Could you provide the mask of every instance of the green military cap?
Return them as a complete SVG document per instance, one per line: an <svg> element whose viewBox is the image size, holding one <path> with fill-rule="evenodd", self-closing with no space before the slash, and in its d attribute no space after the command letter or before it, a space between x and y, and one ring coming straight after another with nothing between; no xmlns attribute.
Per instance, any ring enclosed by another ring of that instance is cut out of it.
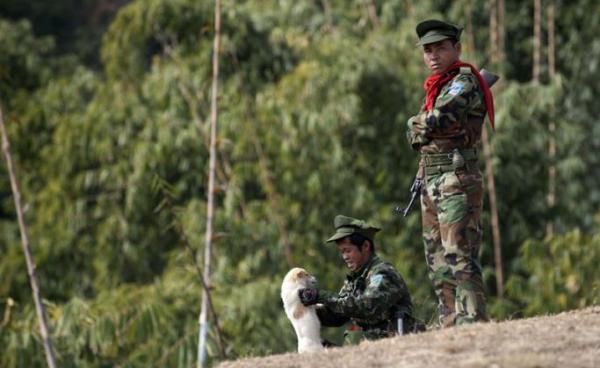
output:
<svg viewBox="0 0 600 368"><path fill-rule="evenodd" d="M419 38L417 45L421 46L450 38L460 40L460 36L463 28L453 24L438 20L426 20L419 23L416 27L416 32Z"/></svg>
<svg viewBox="0 0 600 368"><path fill-rule="evenodd" d="M362 220L354 218L341 215L337 215L334 220L334 226L336 230L335 234L330 237L326 242L333 242L356 233L358 233L366 237L373 242L374 234L382 229L371 225Z"/></svg>

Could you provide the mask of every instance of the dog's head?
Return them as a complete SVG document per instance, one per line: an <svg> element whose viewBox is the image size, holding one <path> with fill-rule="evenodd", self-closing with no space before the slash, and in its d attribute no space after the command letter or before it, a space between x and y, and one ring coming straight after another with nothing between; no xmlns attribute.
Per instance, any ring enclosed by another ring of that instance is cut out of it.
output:
<svg viewBox="0 0 600 368"><path fill-rule="evenodd" d="M284 284L293 285L299 288L303 288L316 287L317 281L315 277L308 273L305 269L296 267L290 270L285 277L283 282Z"/></svg>

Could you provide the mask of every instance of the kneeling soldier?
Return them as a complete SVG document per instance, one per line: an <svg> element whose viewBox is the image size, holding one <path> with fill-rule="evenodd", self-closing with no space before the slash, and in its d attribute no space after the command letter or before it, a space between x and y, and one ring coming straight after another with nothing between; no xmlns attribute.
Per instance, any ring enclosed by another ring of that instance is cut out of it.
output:
<svg viewBox="0 0 600 368"><path fill-rule="evenodd" d="M323 304L316 310L323 326L338 327L350 321L354 324L349 330L361 329L363 338L372 340L414 331L416 326L412 313L412 302L407 286L397 270L391 264L381 261L375 253L373 237L380 229L358 219L339 215L334 220L336 232L326 242L335 242L339 252L350 271L344 284L338 293L309 288L300 290L299 295L303 305Z"/></svg>

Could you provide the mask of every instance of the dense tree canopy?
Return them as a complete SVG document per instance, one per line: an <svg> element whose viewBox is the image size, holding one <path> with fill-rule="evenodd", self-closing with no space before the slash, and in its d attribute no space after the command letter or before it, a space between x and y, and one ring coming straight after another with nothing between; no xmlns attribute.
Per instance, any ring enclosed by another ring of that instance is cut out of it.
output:
<svg viewBox="0 0 600 368"><path fill-rule="evenodd" d="M491 138L506 279L505 298L496 298L494 263L487 202L482 260L492 316L499 319L552 312L598 303L600 250L599 224L600 192L600 126L594 122L600 114L598 60L600 56L600 3L592 0L543 0L556 5L556 76L551 79L546 58L550 51L544 46L540 82L532 82L533 3L506 0L504 60L490 58L490 0L441 1L383 0L363 1L223 0L222 5L222 36L214 265L212 293L230 358L294 350L296 338L279 301L279 286L290 266L303 266L316 275L324 288L339 288L346 272L334 248L324 244L337 213L370 219L384 227L376 242L377 253L397 266L411 289L419 317L429 323L434 315L435 298L426 275L417 210L406 219L393 216L391 209L405 198L418 161L405 140L406 120L418 110L424 95L421 85L426 73L413 29L419 20L438 17L469 26L463 40L463 59L502 72L502 82L494 89L498 126ZM182 0L84 1L78 10L71 0L51 2L6 1L0 9L0 97L24 198L32 246L60 367L128 366L189 366L196 360L197 322L202 290L194 264L201 261L206 209L211 63L214 13L213 1ZM0 166L0 193L0 366L32 367L45 365L5 165ZM556 166L557 202L548 206L548 167ZM221 360L212 328L208 353L212 362ZM556 138L557 155L548 155L548 141ZM338 340L340 331L326 331L327 336ZM552 120L557 125L554 137L547 128ZM546 233L548 222L554 224L554 234ZM543 32L549 28L544 12ZM74 21L76 16L95 21Z"/></svg>

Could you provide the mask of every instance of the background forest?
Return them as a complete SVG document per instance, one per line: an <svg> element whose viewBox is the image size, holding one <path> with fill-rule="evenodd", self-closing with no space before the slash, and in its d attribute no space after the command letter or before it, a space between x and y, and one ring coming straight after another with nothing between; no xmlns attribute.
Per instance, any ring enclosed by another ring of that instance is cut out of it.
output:
<svg viewBox="0 0 600 368"><path fill-rule="evenodd" d="M418 109L424 95L421 85L427 73L416 40L414 25L425 18L442 18L463 25L463 59L502 75L495 88L496 132L489 132L491 154L488 170L493 169L495 201L498 226L493 234L494 212L486 195L482 260L492 316L498 320L555 312L600 302L600 125L595 121L600 115L600 2L593 0L418 0L223 0L215 231L211 295L220 321L226 359L295 350L295 334L283 312L278 290L289 267L302 265L317 276L323 288L338 289L346 272L334 248L323 243L332 230L333 217L340 213L372 220L384 227L377 240L378 253L398 267L410 287L420 317L426 322L433 320L435 301L426 273L417 207L407 219L393 216L391 208L406 201L418 159L405 142L405 123ZM0 100L26 209L25 215L58 362L61 367L189 367L195 363L202 288L195 264L202 264L206 215L214 2L207 0L29 0L3 0L0 6ZM45 363L6 166L1 164L0 177L0 367L42 367ZM210 363L224 359L211 323L208 351ZM494 238L503 258L494 253Z"/></svg>

